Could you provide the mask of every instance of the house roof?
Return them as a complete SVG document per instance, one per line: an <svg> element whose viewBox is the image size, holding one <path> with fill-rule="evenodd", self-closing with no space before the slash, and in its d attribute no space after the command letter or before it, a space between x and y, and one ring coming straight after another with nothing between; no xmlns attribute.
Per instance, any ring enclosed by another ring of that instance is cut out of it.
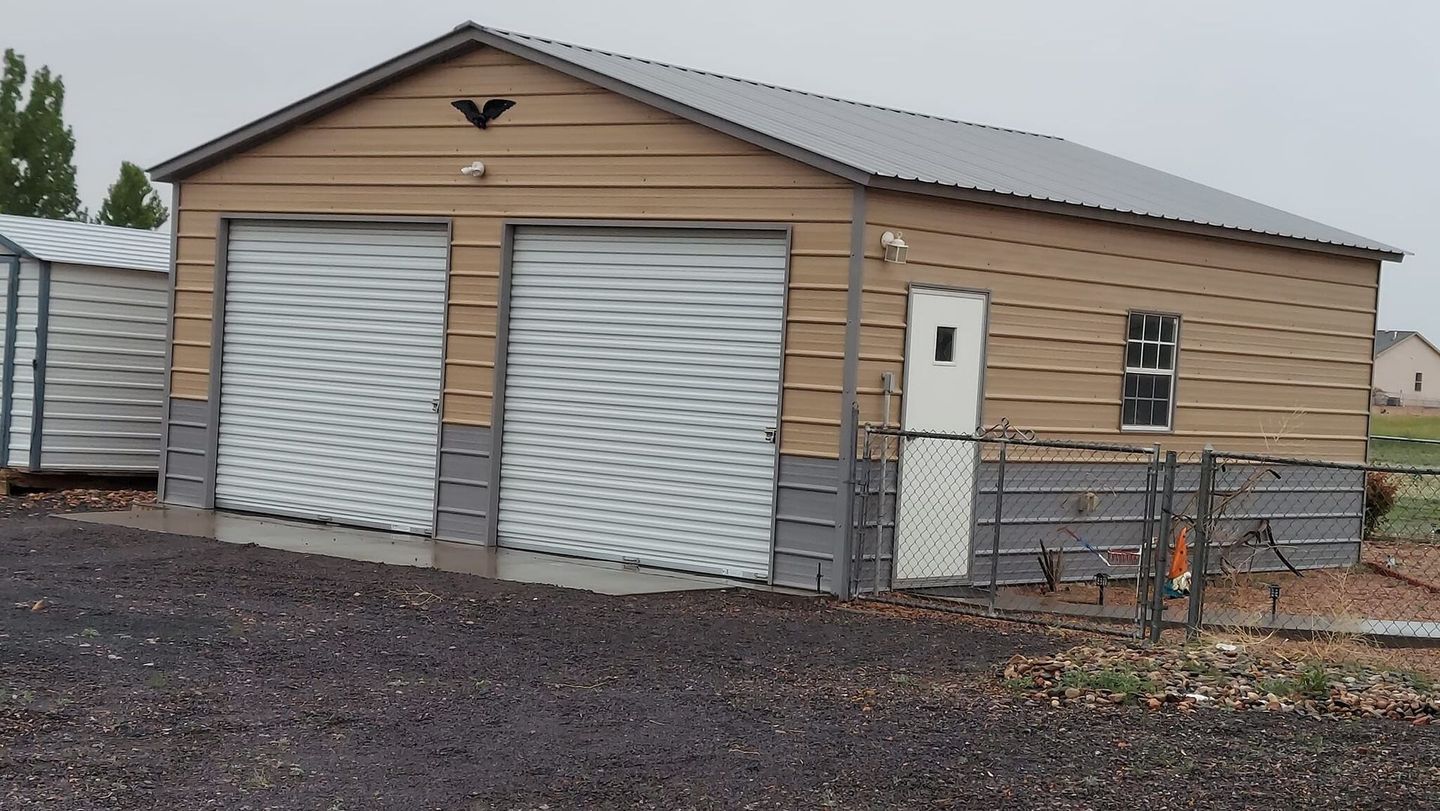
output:
<svg viewBox="0 0 1440 811"><path fill-rule="evenodd" d="M23 256L44 261L169 273L170 265L170 237L166 233L88 223L0 214L0 249L7 247Z"/></svg>
<svg viewBox="0 0 1440 811"><path fill-rule="evenodd" d="M1218 235L1217 228L1235 237L1400 260L1404 250L1059 138L856 102L466 23L449 34L151 169L158 180L173 181L286 129L342 105L348 99L413 70L476 44L488 45L546 65L866 185Z"/></svg>
<svg viewBox="0 0 1440 811"><path fill-rule="evenodd" d="M1374 356L1377 357L1388 350L1412 337L1416 337L1438 355L1440 355L1440 347L1437 347L1422 334L1417 331L1409 330L1378 330L1375 335Z"/></svg>

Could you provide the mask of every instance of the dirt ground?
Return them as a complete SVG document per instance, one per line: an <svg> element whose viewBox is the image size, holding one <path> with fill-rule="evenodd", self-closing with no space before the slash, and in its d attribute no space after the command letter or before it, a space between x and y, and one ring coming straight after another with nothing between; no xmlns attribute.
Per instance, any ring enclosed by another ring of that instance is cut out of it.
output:
<svg viewBox="0 0 1440 811"><path fill-rule="evenodd" d="M38 517L41 502L12 512L0 527L0 809L45 809L788 809L1433 808L1440 807L1440 733L1381 721L1321 722L1268 714L1146 712L1137 708L1055 710L1018 701L997 685L996 672L1013 652L1043 653L1074 642L1023 628L928 614L855 610L819 600L734 591L619 598L414 569L393 568Z"/></svg>
<svg viewBox="0 0 1440 811"><path fill-rule="evenodd" d="M1282 571L1212 577L1205 591L1206 606L1241 610L1259 614L1271 611L1269 584L1281 586L1278 612L1294 615L1410 621L1440 621L1440 543L1390 542L1370 541L1365 544L1362 565L1341 568L1305 570L1303 577ZM1066 583L1054 598L1064 602L1092 604L1098 600L1098 587L1086 582ZM1106 604L1134 606L1135 593L1134 579L1114 582L1107 589ZM1015 586L1014 593L1043 596L1043 586ZM1405 575L1404 579L1382 573L1377 567Z"/></svg>

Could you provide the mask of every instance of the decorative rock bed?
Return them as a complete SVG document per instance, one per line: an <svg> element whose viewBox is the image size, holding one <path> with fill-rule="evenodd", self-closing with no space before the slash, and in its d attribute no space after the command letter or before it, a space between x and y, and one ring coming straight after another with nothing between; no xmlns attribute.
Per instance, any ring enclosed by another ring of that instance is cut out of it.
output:
<svg viewBox="0 0 1440 811"><path fill-rule="evenodd" d="M1440 724L1440 685L1421 674L1377 670L1355 666L1297 662L1250 652L1236 645L1223 644L1201 647L1140 649L1126 646L1079 646L1050 657L1013 656L1002 672L1006 688L1057 708L1067 704L1101 706L1134 703L1156 711L1168 705L1186 713L1207 705L1234 710L1285 712L1321 718L1368 717L1404 720L1416 725Z"/></svg>

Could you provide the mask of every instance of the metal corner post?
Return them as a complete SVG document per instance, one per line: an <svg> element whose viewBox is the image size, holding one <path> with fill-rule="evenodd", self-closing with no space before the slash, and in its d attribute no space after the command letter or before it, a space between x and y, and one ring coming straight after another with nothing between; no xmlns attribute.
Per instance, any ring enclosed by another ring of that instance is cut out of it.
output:
<svg viewBox="0 0 1440 811"><path fill-rule="evenodd" d="M0 468L8 465L13 403L15 344L18 333L17 325L20 265L21 259L17 256L7 260L5 312L5 325L3 339L3 355L0 376L3 380L3 385L0 389Z"/></svg>
<svg viewBox="0 0 1440 811"><path fill-rule="evenodd" d="M1008 443L1002 440L999 444L999 453L997 470L995 504L995 514L990 565L990 579L987 611L990 616L995 616L997 607L999 563L1004 512L1005 477L1008 454Z"/></svg>
<svg viewBox="0 0 1440 811"><path fill-rule="evenodd" d="M1208 570L1209 526L1212 496L1214 489L1213 479L1215 470L1213 449L1208 443L1202 452L1196 500L1196 513L1191 536L1193 540L1190 552L1190 590L1187 610L1186 637L1192 640L1198 637L1203 620L1203 605L1206 574Z"/></svg>
<svg viewBox="0 0 1440 811"><path fill-rule="evenodd" d="M39 264L35 345L34 356L31 432L28 464L30 471L37 471L41 469L44 437L45 398L49 319L50 311L51 263L42 260Z"/></svg>
<svg viewBox="0 0 1440 811"><path fill-rule="evenodd" d="M1149 628L1149 642L1159 643L1164 623L1164 582L1170 561L1169 544L1172 527L1174 490L1176 473L1177 453L1169 450L1165 455L1162 487L1159 509L1159 531L1155 546L1153 575L1155 581L1152 598Z"/></svg>
<svg viewBox="0 0 1440 811"><path fill-rule="evenodd" d="M853 189L850 236L841 410L841 429L838 444L840 458L837 467L836 539L832 561L832 589L840 599L849 600L853 595L851 585L854 575L849 569L853 565L852 536L851 526L854 520L854 481L850 473L854 466L850 463L857 451L858 417L857 393L861 315L863 311L864 242L866 222L866 186L856 183Z"/></svg>

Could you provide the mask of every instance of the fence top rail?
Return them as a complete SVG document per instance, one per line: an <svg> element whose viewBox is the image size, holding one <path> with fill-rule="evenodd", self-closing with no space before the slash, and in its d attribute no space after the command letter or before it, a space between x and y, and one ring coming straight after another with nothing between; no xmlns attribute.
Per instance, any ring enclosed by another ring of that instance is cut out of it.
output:
<svg viewBox="0 0 1440 811"><path fill-rule="evenodd" d="M1390 473L1430 475L1440 476L1440 467L1430 467L1352 462L1344 462L1307 458L1214 451L1212 455L1217 462L1234 461L1296 466Z"/></svg>
<svg viewBox="0 0 1440 811"><path fill-rule="evenodd" d="M1432 439L1412 437L1376 435L1372 435L1370 439L1375 440L1434 445L1440 445L1440 439Z"/></svg>
<svg viewBox="0 0 1440 811"><path fill-rule="evenodd" d="M1158 446L1132 446L1116 444L1050 439L1030 439L995 437L965 433L955 433L901 429L897 427L866 423L862 427L867 434L879 436L892 436L909 439L930 439L963 441L1017 447L1041 447L1112 452L1148 456L1152 457L1159 453Z"/></svg>

